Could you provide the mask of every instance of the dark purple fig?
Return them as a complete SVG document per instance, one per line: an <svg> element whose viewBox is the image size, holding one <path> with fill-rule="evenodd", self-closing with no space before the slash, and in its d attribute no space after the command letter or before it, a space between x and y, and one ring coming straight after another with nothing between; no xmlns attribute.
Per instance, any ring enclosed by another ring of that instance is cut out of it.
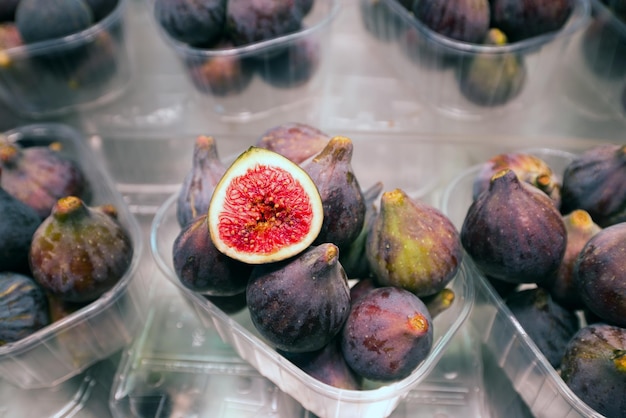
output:
<svg viewBox="0 0 626 418"><path fill-rule="evenodd" d="M238 313L245 309L247 307L246 294L245 289L238 294L226 296L208 295L204 295L204 297L224 312L230 315Z"/></svg>
<svg viewBox="0 0 626 418"><path fill-rule="evenodd" d="M350 294L351 304L355 304L357 300L361 298L362 296L379 287L373 278L364 278L358 280L350 289Z"/></svg>
<svg viewBox="0 0 626 418"><path fill-rule="evenodd" d="M228 0L227 5L225 31L228 38L237 46L268 40L292 33L300 30L303 13L300 3L295 1L265 0L250 1L246 0Z"/></svg>
<svg viewBox="0 0 626 418"><path fill-rule="evenodd" d="M322 199L324 217L321 230L314 243L318 244L326 242L334 243L341 249L345 248L355 240L362 230L364 224L366 209L363 193L353 170L351 163L353 152L353 143L349 138L341 136L332 137L323 150L312 158L304 162L301 166L309 175L317 187Z"/></svg>
<svg viewBox="0 0 626 418"><path fill-rule="evenodd" d="M0 3L0 22L10 22L14 21L15 12L18 4L20 0L2 0Z"/></svg>
<svg viewBox="0 0 626 418"><path fill-rule="evenodd" d="M565 308L554 302L548 292L544 289L535 286L535 288L520 290L509 295L506 300L506 304L521 326L554 368L558 369L567 344L580 327L580 320L574 311Z"/></svg>
<svg viewBox="0 0 626 418"><path fill-rule="evenodd" d="M485 274L485 278L490 285L497 294L504 299L510 294L515 291L520 287L520 284L518 283L509 282L498 279L493 278L486 275Z"/></svg>
<svg viewBox="0 0 626 418"><path fill-rule="evenodd" d="M92 26L94 22L93 12L84 0L20 0L15 11L15 22L25 43L32 43L61 38L65 36L77 33Z"/></svg>
<svg viewBox="0 0 626 418"><path fill-rule="evenodd" d="M326 243L313 246L296 256L280 262L256 265L252 273L246 292L248 306L253 324L261 335L271 344L281 350L288 352L307 352L319 350L331 341L340 331L348 315L350 308L350 292L346 276L338 260L338 249L334 244Z"/></svg>
<svg viewBox="0 0 626 418"><path fill-rule="evenodd" d="M320 66L321 54L321 47L317 38L303 38L293 42L279 53L266 56L256 64L256 70L263 80L273 87L282 89L295 88L304 85L313 78Z"/></svg>
<svg viewBox="0 0 626 418"><path fill-rule="evenodd" d="M588 212L594 222L603 227L626 221L626 145L604 144L592 148L581 154L566 167L563 176L561 212L567 214L576 209L582 209Z"/></svg>
<svg viewBox="0 0 626 418"><path fill-rule="evenodd" d="M581 298L573 278L573 271L575 262L580 252L589 239L602 229L596 224L595 224L587 212L583 210L576 210L564 217L567 234L567 239L566 250L560 266L555 276L551 277L543 286L549 291L553 299L562 306L572 310L584 309L584 305Z"/></svg>
<svg viewBox="0 0 626 418"><path fill-rule="evenodd" d="M490 14L488 0L416 0L413 4L413 15L422 23L433 31L456 40L472 43L481 43L485 36L489 28Z"/></svg>
<svg viewBox="0 0 626 418"><path fill-rule="evenodd" d="M77 303L93 301L114 286L128 270L133 259L133 245L131 237L108 206L105 211L97 207L89 207L79 197L68 196L58 200L50 214L34 233L29 254L29 262L33 277L45 290L64 301Z"/></svg>
<svg viewBox="0 0 626 418"><path fill-rule="evenodd" d="M561 363L561 376L570 389L586 404L607 418L623 418L626 414L626 329L599 323L590 325L579 330L569 343Z"/></svg>
<svg viewBox="0 0 626 418"><path fill-rule="evenodd" d="M544 193L524 182L520 181L513 170L507 168L500 171L493 176L488 190L480 194L468 210L461 229L461 241L466 251L481 271L490 278L516 283L542 283L556 272L565 253L567 234L563 220L553 201Z"/></svg>
<svg viewBox="0 0 626 418"><path fill-rule="evenodd" d="M77 90L84 88L94 89L98 87L106 87L108 82L111 80L118 70L118 63L123 46L109 32L104 31L97 34L89 46L84 48L82 56L76 60L76 64L72 66L71 70L65 69L61 71L63 76L67 77L67 83L70 88Z"/></svg>
<svg viewBox="0 0 626 418"><path fill-rule="evenodd" d="M421 300L411 292L398 287L389 286L372 290L360 298L352 307L341 334L341 349L347 363L357 374L374 381L391 382L407 378L430 353L433 339L433 323L427 308Z"/></svg>
<svg viewBox="0 0 626 418"><path fill-rule="evenodd" d="M226 167L222 162L218 154L217 145L215 139L209 136L200 135L196 138L193 150L192 165L185 177L178 195L177 202L177 219L180 226L184 226L196 218L207 213L210 201L215 187L226 171Z"/></svg>
<svg viewBox="0 0 626 418"><path fill-rule="evenodd" d="M507 168L513 170L519 179L540 189L553 199L558 208L560 205L560 197L561 181L546 162L539 157L531 154L520 152L513 152L499 154L492 157L486 162L482 166L473 183L473 200L476 200L479 195L488 189L492 176L501 170Z"/></svg>
<svg viewBox="0 0 626 418"><path fill-rule="evenodd" d="M366 255L375 279L379 285L386 286L390 285L402 287L421 297L435 294L444 288L455 276L461 264L463 253L457 230L451 220L434 207L410 198L403 190L397 189L383 193L381 199L380 210L374 221L367 238Z"/></svg>
<svg viewBox="0 0 626 418"><path fill-rule="evenodd" d="M604 228L589 239L579 254L574 264L573 279L586 307L606 322L626 328L626 256L626 223L621 223Z"/></svg>
<svg viewBox="0 0 626 418"><path fill-rule="evenodd" d="M206 217L206 213L196 217L184 226L176 238L172 248L174 270L179 280L185 287L201 294L217 296L231 296L245 291L248 279L252 270L252 266L231 258L218 251L210 238Z"/></svg>
<svg viewBox="0 0 626 418"><path fill-rule="evenodd" d="M571 14L573 9L573 0L553 0L549 1L539 0L490 0L491 20L491 26L496 27L506 33L511 42L515 42L551 32L557 31L563 27Z"/></svg>
<svg viewBox="0 0 626 418"><path fill-rule="evenodd" d="M323 150L330 140L330 136L318 129L310 125L302 123L285 123L273 127L264 132L256 141L256 146L268 149L278 153L289 159L295 163L299 164L316 155Z"/></svg>
<svg viewBox="0 0 626 418"><path fill-rule="evenodd" d="M226 19L226 0L154 0L154 11L155 19L170 36L175 39L193 46L203 46L208 45L216 41L222 36Z"/></svg>
<svg viewBox="0 0 626 418"><path fill-rule="evenodd" d="M34 209L42 219L48 216L52 208L60 198L71 195L79 197L88 204L91 196L91 190L89 182L78 163L63 154L60 150L58 143L54 143L47 147L43 146L22 147L16 143L5 142L0 144L0 165L2 172L0 179L0 184L7 192Z"/></svg>
<svg viewBox="0 0 626 418"><path fill-rule="evenodd" d="M94 17L94 21L97 22L103 19L109 15L116 7L119 0L85 0L86 4L89 6L92 11Z"/></svg>

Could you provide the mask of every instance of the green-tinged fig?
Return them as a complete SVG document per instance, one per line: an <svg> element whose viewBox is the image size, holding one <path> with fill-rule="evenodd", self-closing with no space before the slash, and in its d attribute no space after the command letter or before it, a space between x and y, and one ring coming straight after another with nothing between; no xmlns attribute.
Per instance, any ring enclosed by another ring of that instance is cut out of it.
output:
<svg viewBox="0 0 626 418"><path fill-rule="evenodd" d="M580 320L574 311L565 308L554 302L548 292L544 289L536 287L518 291L511 294L506 298L506 304L521 326L554 368L558 369L567 344L580 327Z"/></svg>
<svg viewBox="0 0 626 418"><path fill-rule="evenodd" d="M208 210L208 225L211 238L217 249L230 257L249 264L255 264L279 261L293 256L301 252L311 245L321 231L324 214L321 197L316 185L307 173L295 163L275 152L262 148L252 146L241 154L227 170L215 189Z"/></svg>
<svg viewBox="0 0 626 418"><path fill-rule="evenodd" d="M566 167L563 176L561 213L567 214L576 209L582 209L588 212L594 222L603 227L626 221L626 145L604 144L593 147L581 154Z"/></svg>
<svg viewBox="0 0 626 418"><path fill-rule="evenodd" d="M41 146L23 147L16 143L0 142L0 165L2 172L0 179L0 184L7 192L34 209L42 219L48 216L52 208L60 198L71 195L79 197L88 203L91 197L91 188L88 180L79 164L62 153L58 147L58 143L54 143L49 146Z"/></svg>
<svg viewBox="0 0 626 418"><path fill-rule="evenodd" d="M573 279L585 306L606 322L626 328L626 256L626 223L621 223L604 228L589 239L577 257L574 264Z"/></svg>
<svg viewBox="0 0 626 418"><path fill-rule="evenodd" d="M414 0L412 11L415 17L426 26L438 33L456 40L472 43L480 43L489 29L490 15L489 4L488 0Z"/></svg>
<svg viewBox="0 0 626 418"><path fill-rule="evenodd" d="M353 242L362 230L365 218L366 209L364 196L351 164L353 152L353 143L351 139L341 136L336 136L331 138L323 150L312 158L301 164L302 168L308 173L318 189L322 200L324 218L320 233L315 243L331 242L337 245L342 250Z"/></svg>
<svg viewBox="0 0 626 418"><path fill-rule="evenodd" d="M174 242L172 249L174 271L182 284L186 287L201 294L219 296L231 296L245 291L248 279L253 266L231 258L217 250L210 238L207 222L207 215L203 214L195 218L183 227Z"/></svg>
<svg viewBox="0 0 626 418"><path fill-rule="evenodd" d="M544 193L524 182L520 181L513 170L506 168L495 174L491 179L489 189L481 194L471 205L464 220L461 231L461 241L465 250L482 272L491 278L516 283L542 283L556 272L565 253L567 234L563 220L553 201Z"/></svg>
<svg viewBox="0 0 626 418"><path fill-rule="evenodd" d="M341 334L341 349L347 363L357 374L374 381L392 382L403 379L410 375L431 351L433 338L433 326L432 319L425 305L416 295L399 287L387 286L370 291L354 303Z"/></svg>
<svg viewBox="0 0 626 418"><path fill-rule="evenodd" d="M500 153L492 157L482 165L473 183L473 200L476 200L481 193L488 189L492 176L501 170L507 168L513 170L519 179L536 187L543 191L554 200L556 206L560 207L560 198L561 180L546 162L539 157L534 155L522 152Z"/></svg>
<svg viewBox="0 0 626 418"><path fill-rule="evenodd" d="M93 12L84 0L19 0L15 14L15 21L25 43L31 43L61 38L81 31L93 25L94 21Z"/></svg>
<svg viewBox="0 0 626 418"><path fill-rule="evenodd" d="M607 418L623 418L626 414L626 329L614 326L599 323L590 325L581 329L571 340L568 345L561 363L561 376L570 389L586 404Z"/></svg>
<svg viewBox="0 0 626 418"><path fill-rule="evenodd" d="M497 53L480 53L468 60L466 64L459 67L458 80L461 93L470 101L481 106L496 106L506 104L519 95L524 85L526 78L526 69L522 56L511 52ZM483 41L484 45L502 46L508 43L506 36L499 29L490 29Z"/></svg>
<svg viewBox="0 0 626 418"><path fill-rule="evenodd" d="M553 0L549 1L541 0L490 0L491 24L506 33L512 43L551 32L557 31L564 26L572 12L574 4L573 0Z"/></svg>
<svg viewBox="0 0 626 418"><path fill-rule="evenodd" d="M177 219L180 226L184 226L197 217L202 215L206 215L213 192L216 186L226 171L226 167L222 162L218 154L216 140L210 136L201 135L196 138L193 149L192 165L185 177L178 195L177 202Z"/></svg>
<svg viewBox="0 0 626 418"><path fill-rule="evenodd" d="M256 146L268 149L278 153L289 159L295 163L299 164L321 152L330 140L330 136L318 129L310 125L302 123L285 123L273 127L264 132L256 141Z"/></svg>
<svg viewBox="0 0 626 418"><path fill-rule="evenodd" d="M50 317L48 311L48 305L45 293L41 287L29 276L15 273L4 272L0 274L0 346L17 341L30 335L50 323Z"/></svg>
<svg viewBox="0 0 626 418"><path fill-rule="evenodd" d="M297 256L281 262L257 265L253 270L246 291L247 304L253 324L260 334L275 347L286 352L307 352L319 350L331 341L340 331L348 315L350 308L350 291L345 273L338 260L338 249L334 244L325 243L318 246L312 246Z"/></svg>
<svg viewBox="0 0 626 418"><path fill-rule="evenodd" d="M175 39L193 46L204 46L213 43L222 36L226 19L227 0L154 0L154 11L155 19L170 36Z"/></svg>
<svg viewBox="0 0 626 418"><path fill-rule="evenodd" d="M577 310L585 308L578 289L573 278L573 271L575 262L580 252L589 239L601 230L602 228L595 224L587 212L579 209L572 212L564 217L567 234L567 239L566 250L560 266L556 274L552 277L543 285L550 293L553 299L562 306L572 310Z"/></svg>
<svg viewBox="0 0 626 418"><path fill-rule="evenodd" d="M51 212L34 233L29 254L29 263L34 279L49 293L64 301L77 303L93 301L111 288L122 278L129 268L133 258L133 244L129 234L117 219L117 213L108 205L104 210L97 206L89 207L77 196L68 196L58 200Z"/></svg>
<svg viewBox="0 0 626 418"><path fill-rule="evenodd" d="M455 276L461 264L463 254L458 232L449 218L434 207L410 198L403 190L396 189L382 194L380 210L374 221L367 238L366 255L375 279L380 285L390 285L402 287L421 297L435 294L444 288Z"/></svg>

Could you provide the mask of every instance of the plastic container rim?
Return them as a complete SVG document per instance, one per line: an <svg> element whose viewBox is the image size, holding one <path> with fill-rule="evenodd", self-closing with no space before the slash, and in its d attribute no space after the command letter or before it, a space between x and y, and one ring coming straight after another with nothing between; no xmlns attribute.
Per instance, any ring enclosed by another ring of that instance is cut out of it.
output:
<svg viewBox="0 0 626 418"><path fill-rule="evenodd" d="M596 14L592 16L593 20L602 19L606 20L607 19L606 23L611 25L611 29L617 30L622 37L626 39L626 21L621 19L609 8L603 3L599 0L590 0L591 6L591 12ZM622 38L622 42L626 42L626 40Z"/></svg>

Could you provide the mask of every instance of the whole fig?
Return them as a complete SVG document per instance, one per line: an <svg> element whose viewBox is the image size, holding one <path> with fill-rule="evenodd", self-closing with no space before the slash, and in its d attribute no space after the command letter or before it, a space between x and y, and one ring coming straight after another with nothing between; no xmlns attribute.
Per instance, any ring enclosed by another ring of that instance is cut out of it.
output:
<svg viewBox="0 0 626 418"><path fill-rule="evenodd" d="M383 193L381 199L380 210L374 221L366 241L366 255L375 279L381 285L390 285L402 287L421 297L435 294L445 287L454 277L461 265L463 253L458 233L451 220L433 206L411 199L401 188Z"/></svg>
<svg viewBox="0 0 626 418"><path fill-rule="evenodd" d="M593 147L581 154L566 167L563 176L561 213L567 214L576 209L582 209L588 212L595 223L602 227L626 221L626 145L604 144Z"/></svg>
<svg viewBox="0 0 626 418"><path fill-rule="evenodd" d="M558 30L565 24L572 12L574 4L572 0L553 0L549 1L539 0L490 0L491 21L491 25L498 28L507 34L511 42L515 42Z"/></svg>
<svg viewBox="0 0 626 418"><path fill-rule="evenodd" d="M271 150L284 156L297 164L299 164L321 152L328 143L331 138L326 133L310 125L302 123L284 123L273 127L264 132L256 141L257 146Z"/></svg>
<svg viewBox="0 0 626 418"><path fill-rule="evenodd" d="M472 43L480 43L485 36L489 28L490 15L489 4L488 0L415 0L412 9L415 18L434 31L440 34L460 41Z"/></svg>
<svg viewBox="0 0 626 418"><path fill-rule="evenodd" d="M553 202L546 194L518 179L514 171L510 169L503 169L493 176L488 190L482 193L471 205L464 220L461 231L461 241L466 251L483 273L492 278L517 283L541 283L557 271L565 252L567 235L563 219Z"/></svg>
<svg viewBox="0 0 626 418"><path fill-rule="evenodd" d="M155 0L154 5L155 19L172 38L193 46L206 46L216 41L222 34L226 19L226 0Z"/></svg>

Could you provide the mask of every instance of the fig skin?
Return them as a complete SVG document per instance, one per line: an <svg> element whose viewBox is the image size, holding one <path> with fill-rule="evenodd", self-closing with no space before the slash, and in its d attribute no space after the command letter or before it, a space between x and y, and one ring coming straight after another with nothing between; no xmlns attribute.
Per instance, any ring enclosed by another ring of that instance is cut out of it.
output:
<svg viewBox="0 0 626 418"><path fill-rule="evenodd" d="M412 10L415 18L435 32L453 39L465 42L474 43L481 43L489 28L490 15L489 4L487 0L417 0L413 2Z"/></svg>
<svg viewBox="0 0 626 418"><path fill-rule="evenodd" d="M608 323L622 327L626 327L626 259L624 255L626 251L626 223L620 223L603 229L588 240L576 259L574 266L573 279L585 306L603 320Z"/></svg>
<svg viewBox="0 0 626 418"><path fill-rule="evenodd" d="M341 334L341 348L347 363L357 374L374 381L391 382L406 378L428 355L432 347L433 335L433 323L427 308L419 298L407 290L393 286L386 286L371 291L364 295L353 304Z"/></svg>
<svg viewBox="0 0 626 418"><path fill-rule="evenodd" d="M602 227L626 221L626 170L626 145L604 144L593 147L581 154L566 167L563 176L561 213L566 214L576 209L583 209L590 214L595 223Z"/></svg>
<svg viewBox="0 0 626 418"><path fill-rule="evenodd" d="M39 215L42 220L50 215L51 210L60 198L67 196L76 196L89 203L91 196L91 188L89 182L81 168L76 162L62 154L58 143L53 143L49 146L41 146L23 147L16 143L0 142L0 165L2 172L0 179L0 184L7 192L34 209Z"/></svg>
<svg viewBox="0 0 626 418"><path fill-rule="evenodd" d="M77 196L68 196L58 200L51 213L41 224L33 235L29 256L29 263L33 277L47 292L66 302L79 303L93 301L115 285L123 276L129 268L133 258L133 245L130 236L117 219L116 214L108 206L105 211L97 207L89 207Z"/></svg>
<svg viewBox="0 0 626 418"><path fill-rule="evenodd" d="M299 255L280 262L256 265L253 270L246 291L246 296L252 322L261 335L277 348L287 352L308 352L320 349L330 342L340 331L349 313L350 307L350 291L345 273L338 260L338 247L331 243L325 243L317 246L312 246Z"/></svg>
<svg viewBox="0 0 626 418"><path fill-rule="evenodd" d="M226 170L226 166L222 162L218 154L217 145L215 137L201 135L196 138L193 149L192 166L190 170L185 177L178 195L177 201L176 214L179 225L183 227L197 217L207 213L209 205L214 189L222 177Z"/></svg>
<svg viewBox="0 0 626 418"><path fill-rule="evenodd" d="M569 343L561 362L561 376L570 389L583 401L589 406L607 418L620 418L626 416L626 329L602 323L597 323L585 327L579 330Z"/></svg>
<svg viewBox="0 0 626 418"><path fill-rule="evenodd" d="M443 289L455 276L462 262L463 253L458 232L451 221L435 207L412 199L400 188L383 193L381 199L380 210L371 228L366 245L366 255L375 280L381 286L399 286L421 297L432 295Z"/></svg>
<svg viewBox="0 0 626 418"><path fill-rule="evenodd" d="M595 224L587 212L579 209L572 212L564 217L567 234L567 239L566 250L562 261L556 274L547 281L544 286L550 293L553 299L562 306L572 310L579 310L585 307L573 277L574 264L580 252L591 237L598 233L602 228Z"/></svg>
<svg viewBox="0 0 626 418"><path fill-rule="evenodd" d="M465 250L475 263L479 270L491 278L516 283L542 283L557 271L565 253L567 234L562 217L551 199L541 191L519 180L514 171L510 169L503 169L492 177L488 191L484 192L471 205L464 220L461 231L461 241Z"/></svg>
<svg viewBox="0 0 626 418"><path fill-rule="evenodd" d="M216 41L222 34L226 19L226 10L227 4L226 0L154 0L154 12L156 20L171 37L192 46L204 46Z"/></svg>
<svg viewBox="0 0 626 418"><path fill-rule="evenodd" d="M506 304L519 323L554 368L558 368L568 342L580 328L580 320L574 311L566 309L553 301L549 293L544 288L537 287L529 289L521 290L509 295L506 300Z"/></svg>
<svg viewBox="0 0 626 418"><path fill-rule="evenodd" d="M276 0L227 0L225 31L228 38L237 46L241 46L282 36L300 30L303 15L302 4L294 1L288 2Z"/></svg>
<svg viewBox="0 0 626 418"><path fill-rule="evenodd" d="M332 242L342 250L354 242L362 230L365 220L366 208L364 196L351 164L353 152L353 143L351 139L341 136L336 136L331 138L323 150L312 158L300 165L309 175L318 188L322 201L324 217L321 230L313 244Z"/></svg>
<svg viewBox="0 0 626 418"><path fill-rule="evenodd" d="M211 240L207 223L207 217L206 213L197 217L183 228L175 239L172 249L174 270L179 280L185 287L203 295L222 296L230 296L244 292L253 266L231 258L218 251Z"/></svg>
<svg viewBox="0 0 626 418"><path fill-rule="evenodd" d="M312 79L320 67L321 57L321 46L319 40L314 38L303 38L286 47L280 52L271 56L267 56L255 66L256 71L263 80L274 88L281 89L296 88L304 85Z"/></svg>
<svg viewBox="0 0 626 418"><path fill-rule="evenodd" d="M278 153L289 159L295 163L299 164L321 152L330 140L330 136L324 132L310 125L302 123L285 123L273 127L264 132L256 141L256 146L270 150Z"/></svg>
<svg viewBox="0 0 626 418"><path fill-rule="evenodd" d="M573 8L573 0L553 0L549 1L541 0L490 0L490 6L491 26L496 27L506 33L511 42L515 42L559 30L565 24L572 12Z"/></svg>
<svg viewBox="0 0 626 418"><path fill-rule="evenodd" d="M65 36L77 33L92 26L94 22L93 12L84 0L20 0L15 11L15 21L25 43L32 43L61 38Z"/></svg>

